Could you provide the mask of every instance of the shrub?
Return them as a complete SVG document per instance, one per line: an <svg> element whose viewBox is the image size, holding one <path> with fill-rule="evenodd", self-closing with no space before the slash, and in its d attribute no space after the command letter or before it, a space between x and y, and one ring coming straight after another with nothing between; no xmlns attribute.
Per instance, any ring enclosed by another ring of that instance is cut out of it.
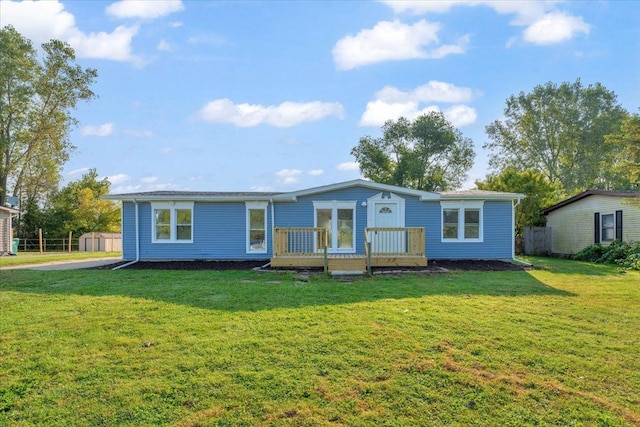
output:
<svg viewBox="0 0 640 427"><path fill-rule="evenodd" d="M606 248L599 243L592 245L585 248L580 251L573 256L573 259L583 261L592 262L596 262L601 259L605 252L606 252Z"/></svg>
<svg viewBox="0 0 640 427"><path fill-rule="evenodd" d="M640 270L640 242L636 242L628 243L615 240L609 246L604 246L598 243L585 248L573 256L573 259L578 260L597 263L612 264L617 264L626 270Z"/></svg>

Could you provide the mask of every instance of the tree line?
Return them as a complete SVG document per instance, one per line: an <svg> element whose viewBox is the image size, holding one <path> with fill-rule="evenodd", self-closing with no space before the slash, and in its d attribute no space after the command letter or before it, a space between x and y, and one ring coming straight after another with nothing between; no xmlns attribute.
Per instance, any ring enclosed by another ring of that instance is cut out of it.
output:
<svg viewBox="0 0 640 427"><path fill-rule="evenodd" d="M539 211L586 189L627 190L638 190L640 183L640 116L628 112L618 103L616 94L599 83L585 86L579 80L557 84L550 82L537 86L529 93L522 92L507 99L503 119L494 121L485 127L488 141L482 146L490 152L489 166L493 169L484 179L474 182L479 190L521 193L527 196L518 207L516 215L517 234L522 234L524 227L545 224ZM364 136L351 151L365 177L374 181L429 191L446 191L458 188L472 166L475 155L472 142L451 125L441 112L430 112L412 121L402 118L386 122L379 137Z"/></svg>
<svg viewBox="0 0 640 427"><path fill-rule="evenodd" d="M119 208L115 203L99 199L109 192L109 180L99 179L95 168L60 190L60 171L74 149L68 135L78 122L72 114L80 101L89 102L97 96L90 88L99 75L95 69L83 68L76 64L74 50L66 43L56 40L43 44L41 61L32 43L9 25L0 29L0 206L19 204L22 215L16 228L21 237L32 238L41 226L52 237L66 236L70 230L76 235L91 231L115 231L119 229ZM619 103L616 94L599 83L586 86L578 79L574 82L540 84L528 93L522 92L507 99L503 118L487 125L485 129L488 138L483 147L489 151L491 172L482 180L476 181L477 189L521 193L528 197L517 208L517 227L520 234L524 226L541 224L544 220L539 214L542 209L586 189L638 190L640 183L640 115L627 112ZM412 120L401 118L386 122L379 137L363 136L351 151L363 176L374 181L428 191L454 190L463 183L475 157L472 140L466 137L439 112L431 112Z"/></svg>
<svg viewBox="0 0 640 427"><path fill-rule="evenodd" d="M89 101L97 97L91 88L98 75L95 69L83 68L76 64L74 50L66 43L54 39L42 45L42 58L38 60L38 52L31 43L11 26L0 28L0 206L18 205L22 216L16 225L16 236L29 239L36 236L41 227L49 237L63 237L72 231L76 236L89 231L118 231L120 219L118 205L98 199L109 191L109 181L98 179L94 169L79 180L59 189L61 169L75 148L69 140L70 131L78 124L73 113L80 101Z"/></svg>

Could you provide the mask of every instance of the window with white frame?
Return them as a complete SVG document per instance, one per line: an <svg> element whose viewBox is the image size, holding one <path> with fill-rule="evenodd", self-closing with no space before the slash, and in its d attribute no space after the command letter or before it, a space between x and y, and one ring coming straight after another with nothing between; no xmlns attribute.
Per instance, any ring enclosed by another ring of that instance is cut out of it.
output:
<svg viewBox="0 0 640 427"><path fill-rule="evenodd" d="M483 242L483 202L469 201L460 201L458 202L441 202L442 216L442 242Z"/></svg>
<svg viewBox="0 0 640 427"><path fill-rule="evenodd" d="M152 243L193 243L193 202L176 202L174 203L152 203Z"/></svg>
<svg viewBox="0 0 640 427"><path fill-rule="evenodd" d="M267 253L267 248L266 240L267 232L267 208L268 202L246 202L246 240L247 238L246 247L247 253Z"/></svg>
<svg viewBox="0 0 640 427"><path fill-rule="evenodd" d="M355 215L356 201L314 201L315 215L315 227L322 227L328 229L328 250L332 252L344 252L351 253L355 252ZM321 249L321 245L317 242L318 249Z"/></svg>
<svg viewBox="0 0 640 427"><path fill-rule="evenodd" d="M612 242L615 238L615 218L613 213L609 214L601 214L601 242Z"/></svg>

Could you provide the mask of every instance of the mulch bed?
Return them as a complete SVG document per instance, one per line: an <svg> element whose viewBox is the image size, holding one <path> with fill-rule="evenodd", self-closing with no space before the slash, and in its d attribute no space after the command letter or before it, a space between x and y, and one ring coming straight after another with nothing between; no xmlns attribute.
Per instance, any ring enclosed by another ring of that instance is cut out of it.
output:
<svg viewBox="0 0 640 427"><path fill-rule="evenodd" d="M249 270L259 268L268 264L269 260L246 261L212 261L196 260L194 261L160 261L154 262L142 261L126 267L126 269L145 270ZM386 271L432 271L437 272L448 271L514 271L530 269L531 267L513 264L507 262L492 260L428 260L428 267L406 268L395 267L383 268L377 268L373 271L385 272ZM126 264L126 262L122 261L116 263L91 269L95 269L108 270L120 265ZM277 271L277 270L266 267L267 270Z"/></svg>

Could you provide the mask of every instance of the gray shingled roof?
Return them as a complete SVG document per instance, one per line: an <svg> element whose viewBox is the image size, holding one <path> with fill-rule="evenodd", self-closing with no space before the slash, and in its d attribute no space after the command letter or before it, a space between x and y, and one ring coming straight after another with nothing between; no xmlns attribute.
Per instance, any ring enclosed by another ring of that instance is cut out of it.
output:
<svg viewBox="0 0 640 427"><path fill-rule="evenodd" d="M564 200L541 211L542 215L546 215L551 212L589 196L594 195L614 196L621 197L640 197L640 192L635 191L631 191L599 190L586 190L570 198Z"/></svg>
<svg viewBox="0 0 640 427"><path fill-rule="evenodd" d="M147 192L127 193L120 194L116 194L113 196L142 197L150 196L153 197L215 197L213 198L222 197L268 197L283 194L280 192L219 192L197 191L151 191Z"/></svg>

